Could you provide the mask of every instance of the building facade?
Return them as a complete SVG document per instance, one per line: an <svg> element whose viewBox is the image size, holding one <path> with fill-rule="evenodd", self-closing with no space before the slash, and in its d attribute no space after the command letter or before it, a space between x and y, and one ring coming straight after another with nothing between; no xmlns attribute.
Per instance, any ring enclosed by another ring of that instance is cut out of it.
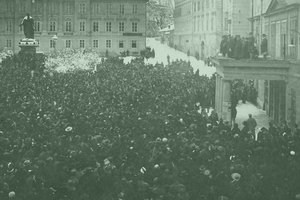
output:
<svg viewBox="0 0 300 200"><path fill-rule="evenodd" d="M223 34L232 35L240 35L241 37L248 36L250 30L249 27L249 20L250 12L249 8L251 4L251 1L247 0L223 0Z"/></svg>
<svg viewBox="0 0 300 200"><path fill-rule="evenodd" d="M132 54L137 54L146 47L146 4L147 0L129 0L127 1L117 0L21 0L0 0L0 46L14 51L15 52L19 51L18 44L19 40L24 38L23 31L19 25L27 12L35 19L35 38L39 41L40 45L38 51L47 52L54 49L74 48L75 49L92 49L99 52L107 52L117 54L127 50ZM57 37L57 41L52 39L55 34Z"/></svg>
<svg viewBox="0 0 300 200"><path fill-rule="evenodd" d="M300 2L297 0L272 0L264 15L264 22L265 32L268 37L268 49L270 57L277 60L285 60L297 66L295 67L291 67L290 72L286 80L281 82L275 81L267 81L265 89L266 95L265 102L270 105L269 115L277 121L287 120L288 122L300 124L300 91L299 87L300 83L300 53L299 49L300 45Z"/></svg>
<svg viewBox="0 0 300 200"><path fill-rule="evenodd" d="M228 34L246 36L249 32L249 7L250 5L249 0L187 0L181 1L177 0L175 3L175 8L174 19L175 23L174 42L178 49L186 52L190 51L191 55L199 54L200 58L204 59L211 56L215 56L219 51L219 47L223 35Z"/></svg>

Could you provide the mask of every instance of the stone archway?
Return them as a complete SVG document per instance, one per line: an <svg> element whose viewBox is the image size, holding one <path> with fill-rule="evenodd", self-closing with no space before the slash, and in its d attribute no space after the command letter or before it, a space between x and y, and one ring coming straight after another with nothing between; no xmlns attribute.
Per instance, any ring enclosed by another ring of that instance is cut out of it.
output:
<svg viewBox="0 0 300 200"><path fill-rule="evenodd" d="M232 119L231 114L231 97L232 81L236 79L259 80L267 80L272 85L269 90L267 95L269 100L268 104L268 108L270 117L278 121L286 117L286 107L280 106L282 104L287 104L283 100L286 96L286 83L288 79L288 75L290 67L292 64L286 61L264 60L236 60L228 58L220 57L213 57L212 61L216 68L217 73L216 78L216 84L215 109L220 117L225 121L231 122ZM278 98L278 92L274 91L274 89L279 87L283 90L279 90L285 93L283 94L279 94L285 96L282 98Z"/></svg>

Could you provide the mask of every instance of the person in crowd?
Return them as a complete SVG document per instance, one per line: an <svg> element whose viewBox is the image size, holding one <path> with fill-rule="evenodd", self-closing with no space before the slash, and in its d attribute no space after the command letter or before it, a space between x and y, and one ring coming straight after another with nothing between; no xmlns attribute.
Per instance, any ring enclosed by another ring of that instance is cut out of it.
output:
<svg viewBox="0 0 300 200"><path fill-rule="evenodd" d="M242 52L243 50L243 43L240 36L238 35L237 35L234 40L234 47L233 54L235 59L239 59L243 58Z"/></svg>
<svg viewBox="0 0 300 200"><path fill-rule="evenodd" d="M236 123L235 122L231 131L232 134L235 135L236 135L236 134L240 136L241 132L241 130L239 128L238 124Z"/></svg>
<svg viewBox="0 0 300 200"><path fill-rule="evenodd" d="M256 120L252 117L252 114L247 115L249 116L248 120L247 121L247 126L251 135L255 135L255 131L257 124Z"/></svg>
<svg viewBox="0 0 300 200"><path fill-rule="evenodd" d="M268 54L268 42L266 34L264 34L262 35L261 48L261 54L262 54L264 59L266 59Z"/></svg>
<svg viewBox="0 0 300 200"><path fill-rule="evenodd" d="M231 108L231 112L232 124L234 124L236 120L237 112L236 106L234 105L232 105Z"/></svg>
<svg viewBox="0 0 300 200"><path fill-rule="evenodd" d="M228 51L227 49L228 53L228 57L233 58L234 58L234 54L235 44L235 40L233 36L229 35L228 44Z"/></svg>
<svg viewBox="0 0 300 200"><path fill-rule="evenodd" d="M222 40L220 46L220 53L221 53L223 57L227 57L228 53L228 39L227 35L223 35L222 38Z"/></svg>
<svg viewBox="0 0 300 200"><path fill-rule="evenodd" d="M252 32L249 33L248 42L248 51L250 55L250 59L254 59L255 55L255 39Z"/></svg>

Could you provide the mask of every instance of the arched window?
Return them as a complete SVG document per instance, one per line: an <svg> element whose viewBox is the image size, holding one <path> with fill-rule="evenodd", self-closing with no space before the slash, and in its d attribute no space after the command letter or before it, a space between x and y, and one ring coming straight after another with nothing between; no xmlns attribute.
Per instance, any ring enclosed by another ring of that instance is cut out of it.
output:
<svg viewBox="0 0 300 200"><path fill-rule="evenodd" d="M65 31L68 32L72 32L72 23L71 19L66 19L65 22Z"/></svg>

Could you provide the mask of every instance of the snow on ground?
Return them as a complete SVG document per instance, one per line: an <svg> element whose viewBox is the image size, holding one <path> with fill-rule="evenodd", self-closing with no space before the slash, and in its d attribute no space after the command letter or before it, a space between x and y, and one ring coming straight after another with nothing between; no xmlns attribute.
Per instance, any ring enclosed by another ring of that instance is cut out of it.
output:
<svg viewBox="0 0 300 200"><path fill-rule="evenodd" d="M181 59L185 61L190 61L191 65L195 72L198 68L200 73L200 75L205 75L210 76L217 71L214 69L216 68L212 67L205 66L203 61L201 60L197 60L195 57L189 56L182 52L174 49L165 44L161 44L161 42L156 40L154 39L156 38L147 38L147 46L154 49L155 51L155 58L151 58L145 63L154 64L159 63L163 63L166 65L168 64L167 59L168 54L170 57L170 62L174 61L178 59L180 60Z"/></svg>
<svg viewBox="0 0 300 200"><path fill-rule="evenodd" d="M245 103L247 104L244 104L240 101L237 107L237 114L236 123L238 123L241 129L242 127L242 122L247 120L248 118L248 114L252 114L253 118L257 121L256 133L263 127L269 128L269 118L267 114L264 110L258 108L252 104L248 102Z"/></svg>

